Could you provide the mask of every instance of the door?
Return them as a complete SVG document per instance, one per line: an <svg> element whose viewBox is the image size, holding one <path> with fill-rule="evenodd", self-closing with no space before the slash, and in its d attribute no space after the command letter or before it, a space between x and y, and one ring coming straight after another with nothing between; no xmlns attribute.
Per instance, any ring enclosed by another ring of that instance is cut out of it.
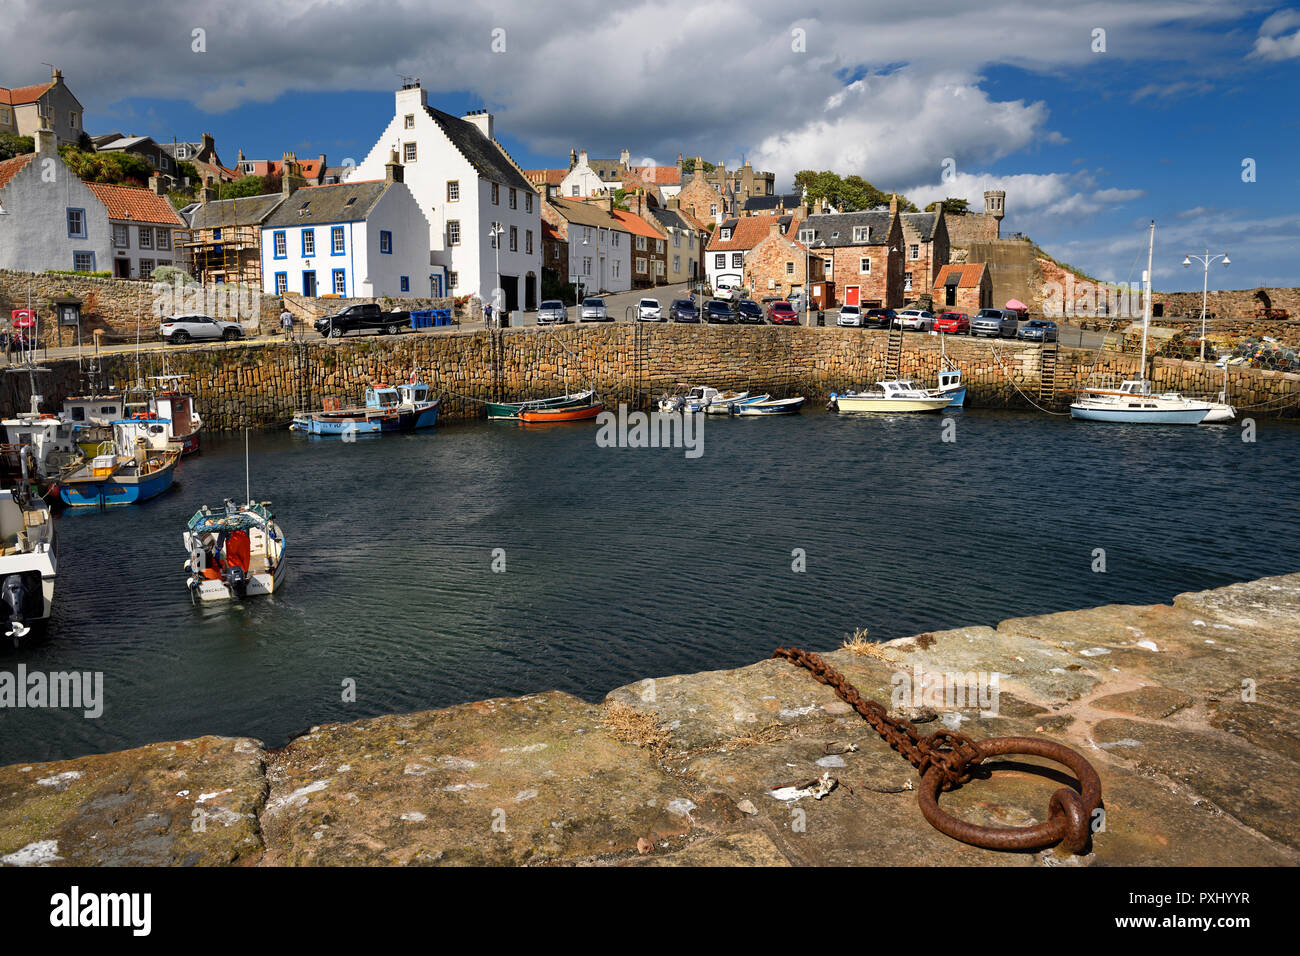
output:
<svg viewBox="0 0 1300 956"><path fill-rule="evenodd" d="M303 272L303 295L307 297L316 297L316 272Z"/></svg>
<svg viewBox="0 0 1300 956"><path fill-rule="evenodd" d="M127 258L118 258L114 260L114 274L115 278L130 279L130 260Z"/></svg>
<svg viewBox="0 0 1300 956"><path fill-rule="evenodd" d="M844 304L849 305L860 305L860 287L851 285L845 287L845 295Z"/></svg>

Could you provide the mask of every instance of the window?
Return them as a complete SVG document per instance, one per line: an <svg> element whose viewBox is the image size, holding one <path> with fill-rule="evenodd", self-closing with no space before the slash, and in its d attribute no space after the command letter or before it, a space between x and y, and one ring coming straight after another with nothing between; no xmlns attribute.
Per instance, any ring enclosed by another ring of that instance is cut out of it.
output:
<svg viewBox="0 0 1300 956"><path fill-rule="evenodd" d="M343 227L333 227L331 230L331 238L332 242L331 255L343 255L345 250L344 230Z"/></svg>
<svg viewBox="0 0 1300 956"><path fill-rule="evenodd" d="M611 237L612 247L617 248L620 246L620 233L615 231L611 231Z"/></svg>
<svg viewBox="0 0 1300 956"><path fill-rule="evenodd" d="M664 240L656 239L655 242L655 252L661 254L665 253L665 244Z"/></svg>
<svg viewBox="0 0 1300 956"><path fill-rule="evenodd" d="M72 208L68 208L66 212L68 235L71 238L86 238L86 222L84 209Z"/></svg>
<svg viewBox="0 0 1300 956"><path fill-rule="evenodd" d="M187 159L188 155L188 147L182 144L177 147L176 154L176 158L182 160Z"/></svg>
<svg viewBox="0 0 1300 956"><path fill-rule="evenodd" d="M146 259L142 258L139 263L139 275L141 279L146 279L152 276L155 266L155 261L152 259Z"/></svg>
<svg viewBox="0 0 1300 956"><path fill-rule="evenodd" d="M417 144L413 142L404 143L404 163L413 163L417 161Z"/></svg>
<svg viewBox="0 0 1300 956"><path fill-rule="evenodd" d="M450 246L455 246L460 244L460 225L459 220L448 220L446 225L447 233L447 244Z"/></svg>
<svg viewBox="0 0 1300 956"><path fill-rule="evenodd" d="M533 234L531 229L526 231L525 236L525 250L526 254L533 254Z"/></svg>
<svg viewBox="0 0 1300 956"><path fill-rule="evenodd" d="M495 183L491 183L491 202L495 205L499 205L499 185Z"/></svg>
<svg viewBox="0 0 1300 956"><path fill-rule="evenodd" d="M399 279L401 292L409 292L409 276L400 276Z"/></svg>
<svg viewBox="0 0 1300 956"><path fill-rule="evenodd" d="M871 262L870 258L860 258L860 273L866 274L871 272Z"/></svg>
<svg viewBox="0 0 1300 956"><path fill-rule="evenodd" d="M645 251L647 247L646 244L646 237L639 235L635 237L636 249L639 251Z"/></svg>
<svg viewBox="0 0 1300 956"><path fill-rule="evenodd" d="M78 126L78 113L74 111L69 111L69 125L72 129L76 129Z"/></svg>
<svg viewBox="0 0 1300 956"><path fill-rule="evenodd" d="M413 129L415 125L414 120L414 114L406 114L404 117L404 129Z"/></svg>
<svg viewBox="0 0 1300 956"><path fill-rule="evenodd" d="M449 271L447 275L447 282L449 290L458 288L459 284L458 279L458 271Z"/></svg>
<svg viewBox="0 0 1300 956"><path fill-rule="evenodd" d="M346 294L346 271L338 268L332 271L333 281L333 292L341 296Z"/></svg>
<svg viewBox="0 0 1300 956"><path fill-rule="evenodd" d="M617 279L621 277L621 262L617 260L612 261L612 278Z"/></svg>
<svg viewBox="0 0 1300 956"><path fill-rule="evenodd" d="M674 232L673 237L674 248L680 248L680 237L681 239L680 233Z"/></svg>
<svg viewBox="0 0 1300 956"><path fill-rule="evenodd" d="M138 245L140 249L153 249L153 227L140 226L138 229Z"/></svg>
<svg viewBox="0 0 1300 956"><path fill-rule="evenodd" d="M732 254L732 268L739 268L743 266L744 258L744 254L738 252Z"/></svg>
<svg viewBox="0 0 1300 956"><path fill-rule="evenodd" d="M511 226L509 229L509 251L514 252L518 252L518 234L517 227Z"/></svg>
<svg viewBox="0 0 1300 956"><path fill-rule="evenodd" d="M87 251L74 251L73 258L73 269L77 272L94 272L94 253Z"/></svg>
<svg viewBox="0 0 1300 956"><path fill-rule="evenodd" d="M591 257L583 257L583 275L591 275L591 267L592 261Z"/></svg>
<svg viewBox="0 0 1300 956"><path fill-rule="evenodd" d="M287 272L277 272L275 275L275 293L281 296L285 295L287 291Z"/></svg>
<svg viewBox="0 0 1300 956"><path fill-rule="evenodd" d="M392 254L392 235L391 231L381 230L379 234L379 249L382 254Z"/></svg>
<svg viewBox="0 0 1300 956"><path fill-rule="evenodd" d="M710 215L716 217L717 213L717 204L710 204Z"/></svg>
<svg viewBox="0 0 1300 956"><path fill-rule="evenodd" d="M812 242L815 236L815 231L811 229L803 229L797 233L799 241L806 244Z"/></svg>
<svg viewBox="0 0 1300 956"><path fill-rule="evenodd" d="M913 244L909 246L909 258L913 260L919 259L919 244Z"/></svg>
<svg viewBox="0 0 1300 956"><path fill-rule="evenodd" d="M159 227L156 231L156 239L157 243L156 248L159 250L169 250L172 248L171 231L168 229Z"/></svg>
<svg viewBox="0 0 1300 956"><path fill-rule="evenodd" d="M857 243L867 242L870 238L870 226L859 226L853 228L853 241Z"/></svg>
<svg viewBox="0 0 1300 956"><path fill-rule="evenodd" d="M159 259L157 262L157 266L161 268L162 267L169 266L173 265L172 261L168 259Z"/></svg>
<svg viewBox="0 0 1300 956"><path fill-rule="evenodd" d="M213 241L220 241L222 237L222 230L219 228L211 230L211 237Z"/></svg>
<svg viewBox="0 0 1300 956"><path fill-rule="evenodd" d="M113 224L112 229L112 234L113 246L116 248L129 248L129 232L127 226L123 224Z"/></svg>
<svg viewBox="0 0 1300 956"><path fill-rule="evenodd" d="M732 228L723 228L720 232L720 240L725 241L732 239Z"/></svg>
<svg viewBox="0 0 1300 956"><path fill-rule="evenodd" d="M277 259L283 259L287 257L287 252L286 233L283 231L278 231L273 234L273 256Z"/></svg>
<svg viewBox="0 0 1300 956"><path fill-rule="evenodd" d="M717 254L715 257L715 269L721 269L725 268L725 264L726 258L725 254Z"/></svg>
<svg viewBox="0 0 1300 956"><path fill-rule="evenodd" d="M10 121L10 112L8 108L0 108L0 123L8 125Z"/></svg>
<svg viewBox="0 0 1300 956"><path fill-rule="evenodd" d="M643 257L637 257L635 261L636 265L636 272L639 274L645 274L646 270L646 259Z"/></svg>
<svg viewBox="0 0 1300 956"><path fill-rule="evenodd" d="M658 276L663 276L665 269L665 263L661 260L653 260L652 265L654 274Z"/></svg>
<svg viewBox="0 0 1300 956"><path fill-rule="evenodd" d="M786 265L786 271L785 269L787 275L794 275L794 261L787 261L785 265Z"/></svg>
<svg viewBox="0 0 1300 956"><path fill-rule="evenodd" d="M509 209L517 209L517 190L513 187L509 189Z"/></svg>
<svg viewBox="0 0 1300 956"><path fill-rule="evenodd" d="M531 214L532 210L532 192L525 193L525 211Z"/></svg>
<svg viewBox="0 0 1300 956"><path fill-rule="evenodd" d="M447 181L447 202L454 202L459 200L459 181Z"/></svg>
<svg viewBox="0 0 1300 956"><path fill-rule="evenodd" d="M592 240L593 236L591 227L584 227L584 243L588 243Z"/></svg>
<svg viewBox="0 0 1300 956"><path fill-rule="evenodd" d="M577 184L571 186L571 196L576 197L580 196L579 187Z"/></svg>
<svg viewBox="0 0 1300 956"><path fill-rule="evenodd" d="M301 242L302 256L305 258L314 256L314 229L303 229L301 235Z"/></svg>
<svg viewBox="0 0 1300 956"><path fill-rule="evenodd" d="M680 273L680 255L674 255L673 260L672 271L675 273Z"/></svg>
<svg viewBox="0 0 1300 956"><path fill-rule="evenodd" d="M904 282L904 292L910 292L912 289L912 273L905 273Z"/></svg>

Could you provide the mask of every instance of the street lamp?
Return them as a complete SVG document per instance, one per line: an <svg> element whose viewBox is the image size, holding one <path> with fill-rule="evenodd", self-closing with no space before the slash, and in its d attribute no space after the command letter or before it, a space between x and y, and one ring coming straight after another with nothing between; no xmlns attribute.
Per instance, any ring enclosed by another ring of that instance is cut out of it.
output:
<svg viewBox="0 0 1300 956"><path fill-rule="evenodd" d="M493 307L495 323L499 326L500 320L501 298L499 256L500 237L504 231L501 222L494 222L488 234L492 239L495 254L496 270L496 280L493 292Z"/></svg>
<svg viewBox="0 0 1300 956"><path fill-rule="evenodd" d="M1225 267L1231 264L1227 254L1209 255L1208 248L1204 256L1189 255L1184 257L1183 265L1188 268L1195 261L1203 263L1204 269L1201 337L1200 342L1200 361L1204 363L1205 357L1206 316L1208 289L1208 273L1209 265L1214 261L1221 258Z"/></svg>

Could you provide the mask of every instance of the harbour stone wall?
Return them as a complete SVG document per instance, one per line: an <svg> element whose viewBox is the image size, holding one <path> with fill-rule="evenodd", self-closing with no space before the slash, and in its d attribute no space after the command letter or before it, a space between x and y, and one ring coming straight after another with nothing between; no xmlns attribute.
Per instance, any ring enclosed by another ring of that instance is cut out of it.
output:
<svg viewBox="0 0 1300 956"><path fill-rule="evenodd" d="M397 336L350 336L340 340L261 341L165 348L102 357L103 379L117 389L161 373L183 374L210 429L287 425L295 410L320 408L328 397L355 404L368 383L398 383L417 375L441 397L443 420L482 418L489 400L524 400L593 386L607 403L645 406L663 393L698 383L824 401L831 392L869 387L886 375L887 332L850 329L791 327L728 327L618 324L594 326L410 333ZM1136 354L1063 348L1058 351L1053 388L1042 390L1043 349L1023 342L947 337L942 352L939 337L908 333L902 355L901 375L932 386L945 359L962 369L972 407L1064 409L1072 391L1088 383L1091 373L1130 378L1138 373ZM1294 418L1300 397L1300 375L1233 367L1229 372L1228 397L1249 415ZM1222 386L1223 371L1207 364L1155 357L1149 363L1148 376L1162 388L1193 394L1217 393ZM88 388L84 371L76 360L51 361L36 383L48 410ZM0 401L6 413L28 407L28 376L5 375Z"/></svg>

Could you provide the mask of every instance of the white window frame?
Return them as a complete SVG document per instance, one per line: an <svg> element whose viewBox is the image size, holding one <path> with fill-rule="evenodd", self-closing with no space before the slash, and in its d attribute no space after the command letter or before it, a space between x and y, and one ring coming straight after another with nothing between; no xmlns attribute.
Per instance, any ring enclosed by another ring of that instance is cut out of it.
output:
<svg viewBox="0 0 1300 956"><path fill-rule="evenodd" d="M871 226L855 226L853 229L853 243L861 243L869 241L871 237Z"/></svg>
<svg viewBox="0 0 1300 956"><path fill-rule="evenodd" d="M153 250L154 246L153 226L139 226L137 229L137 238L138 248L142 250Z"/></svg>
<svg viewBox="0 0 1300 956"><path fill-rule="evenodd" d="M170 229L163 227L158 227L156 231L156 243L155 248L160 251L170 251L172 246Z"/></svg>
<svg viewBox="0 0 1300 956"><path fill-rule="evenodd" d="M458 202L460 198L459 180L451 180L447 182L447 202Z"/></svg>
<svg viewBox="0 0 1300 956"><path fill-rule="evenodd" d="M859 274L871 274L871 261L870 257L860 257L859 270Z"/></svg>

